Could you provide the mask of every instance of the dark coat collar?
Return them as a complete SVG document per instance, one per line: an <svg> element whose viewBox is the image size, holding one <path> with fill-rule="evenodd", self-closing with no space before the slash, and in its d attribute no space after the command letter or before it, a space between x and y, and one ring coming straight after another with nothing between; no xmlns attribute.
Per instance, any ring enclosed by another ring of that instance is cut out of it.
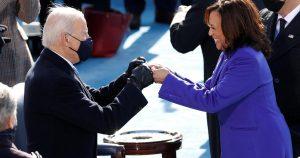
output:
<svg viewBox="0 0 300 158"><path fill-rule="evenodd" d="M36 61L38 62L45 59L50 62L54 64L62 70L66 72L66 73L73 74L76 72L76 68L75 70L67 61L51 50L47 48L45 48L41 53L41 54L38 60Z"/></svg>
<svg viewBox="0 0 300 158"><path fill-rule="evenodd" d="M13 143L15 135L15 134L14 130L10 129L0 132L0 149L5 148L15 148L15 145Z"/></svg>

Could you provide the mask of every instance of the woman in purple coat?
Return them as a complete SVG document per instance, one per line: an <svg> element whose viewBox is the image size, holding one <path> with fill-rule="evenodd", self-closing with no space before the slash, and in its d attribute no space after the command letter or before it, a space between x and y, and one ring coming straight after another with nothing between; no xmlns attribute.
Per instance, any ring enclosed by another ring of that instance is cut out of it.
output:
<svg viewBox="0 0 300 158"><path fill-rule="evenodd" d="M252 1L246 0L220 0L207 8L205 15L205 21L210 28L209 34L214 40L217 48L223 51L220 56L218 63L211 78L204 84L195 83L185 78L181 77L167 68L157 65L151 66L154 78L156 83L163 83L159 93L160 97L169 101L194 109L212 113L217 113L220 126L221 148L221 158L292 158L292 153L290 133L284 118L277 105L275 97L271 74L266 59L270 54L271 49L263 28L258 12Z"/></svg>

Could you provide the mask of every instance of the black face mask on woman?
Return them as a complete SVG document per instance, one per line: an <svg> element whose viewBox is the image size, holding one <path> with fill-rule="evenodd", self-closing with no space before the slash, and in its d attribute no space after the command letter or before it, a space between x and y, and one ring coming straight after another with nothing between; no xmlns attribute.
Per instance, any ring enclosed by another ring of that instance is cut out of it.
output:
<svg viewBox="0 0 300 158"><path fill-rule="evenodd" d="M88 59L92 52L93 48L93 42L91 38L87 38L86 40L82 41L75 37L70 34L68 34L77 40L80 41L80 45L77 51L70 47L69 48L74 51L77 52L78 56L79 54L80 61L84 61Z"/></svg>
<svg viewBox="0 0 300 158"><path fill-rule="evenodd" d="M283 6L285 2L285 0L263 0L265 7L269 10L277 13Z"/></svg>

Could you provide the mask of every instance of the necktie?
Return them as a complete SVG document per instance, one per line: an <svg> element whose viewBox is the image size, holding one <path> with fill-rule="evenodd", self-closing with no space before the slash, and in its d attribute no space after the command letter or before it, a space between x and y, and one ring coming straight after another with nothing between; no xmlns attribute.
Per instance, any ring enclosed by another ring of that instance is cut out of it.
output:
<svg viewBox="0 0 300 158"><path fill-rule="evenodd" d="M280 27L279 31L276 36L276 37L282 33L282 32L285 28L285 26L287 22L285 19L281 18L279 20Z"/></svg>

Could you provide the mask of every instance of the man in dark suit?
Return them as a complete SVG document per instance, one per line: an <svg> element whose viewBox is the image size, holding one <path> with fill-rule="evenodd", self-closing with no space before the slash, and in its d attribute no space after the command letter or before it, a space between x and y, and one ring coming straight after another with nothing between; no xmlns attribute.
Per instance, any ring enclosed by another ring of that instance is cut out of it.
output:
<svg viewBox="0 0 300 158"><path fill-rule="evenodd" d="M87 86L81 81L73 64L86 60L92 48L92 42L88 34L88 30L84 16L81 12L75 9L67 7L54 7L51 11L45 23L43 35L43 44L45 47L35 64L30 70L27 75L25 85L24 107L26 132L28 137L28 147L29 151L33 151L38 150L45 158L96 158L97 133L112 134L127 122L147 104L147 100L142 94L141 90L153 82L151 71L146 65L140 65L146 61L141 57L129 64L127 71L116 80L105 86L99 89L94 89Z"/></svg>
<svg viewBox="0 0 300 158"><path fill-rule="evenodd" d="M265 0L266 6L268 9L261 10L261 15L262 19L265 24L267 33L269 37L272 42L272 48L273 50L272 55L269 60L269 64L273 77L274 86L276 94L276 98L279 106L288 124L291 133L293 146L294 156L296 158L300 156L300 86L300 28L300 0L277 0L273 1L269 0Z"/></svg>
<svg viewBox="0 0 300 158"><path fill-rule="evenodd" d="M173 19L170 29L170 37L172 45L178 52L183 53L187 53L193 50L200 45L202 50L202 53L204 61L204 82L211 76L214 69L216 65L220 52L216 48L215 44L212 38L208 34L208 28L204 22L204 13L207 7L216 0L197 0L195 4L191 6L180 6L178 10ZM220 149L219 130L219 126L217 118L215 114L207 114L207 119L209 136L210 152L212 158L220 158ZM259 9L263 8L263 4L262 0L254 0L254 2Z"/></svg>

